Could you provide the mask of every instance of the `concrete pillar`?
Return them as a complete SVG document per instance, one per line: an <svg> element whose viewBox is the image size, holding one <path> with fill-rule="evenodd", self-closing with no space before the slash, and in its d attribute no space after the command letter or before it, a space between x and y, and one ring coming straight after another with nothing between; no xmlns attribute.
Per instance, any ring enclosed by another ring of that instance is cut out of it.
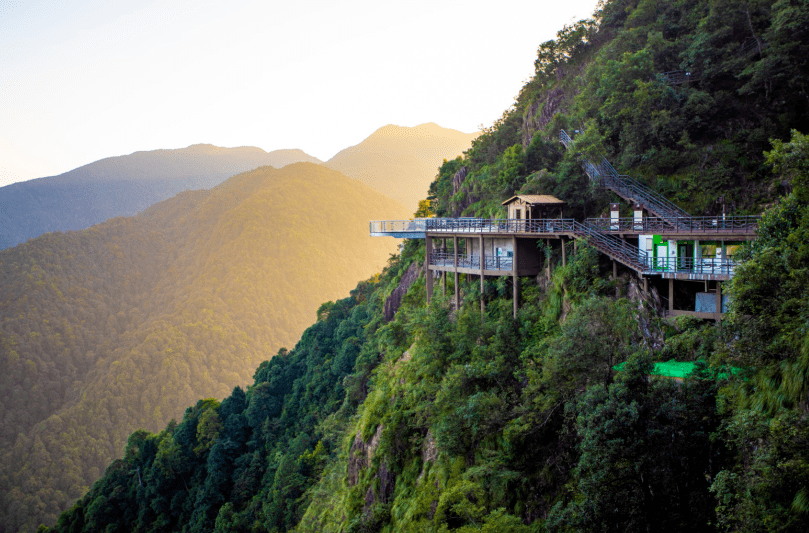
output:
<svg viewBox="0 0 809 533"><path fill-rule="evenodd" d="M669 297L669 310L670 312L674 310L674 280L673 278L669 278L669 291L668 289Z"/></svg>
<svg viewBox="0 0 809 533"><path fill-rule="evenodd" d="M513 275L513 316L516 320L517 311L519 306L519 284L518 269L519 263L517 243L516 237L512 237L513 255L512 269Z"/></svg>
<svg viewBox="0 0 809 533"><path fill-rule="evenodd" d="M482 315L485 309L484 296L484 281L485 259L484 240L482 234L479 238L480 246L480 289L481 295L480 304Z"/></svg>
<svg viewBox="0 0 809 533"><path fill-rule="evenodd" d="M426 290L426 299L428 304L431 300L433 289L433 276L432 272L429 267L430 265L430 257L432 253L432 241L431 237L427 236L425 240L426 246L425 260Z"/></svg>
<svg viewBox="0 0 809 533"><path fill-rule="evenodd" d="M566 255L565 238L561 235L560 238L562 249L562 265L566 267Z"/></svg>
<svg viewBox="0 0 809 533"><path fill-rule="evenodd" d="M648 295L648 278L644 276L643 277L643 290L645 295Z"/></svg>
<svg viewBox="0 0 809 533"><path fill-rule="evenodd" d="M612 279L617 282L617 263L613 258L612 263L612 270L613 268ZM618 285L616 284L615 290L615 294L616 298L620 297L620 289Z"/></svg>
<svg viewBox="0 0 809 533"><path fill-rule="evenodd" d="M455 309L459 309L459 285L458 262L458 240L457 235L454 235L453 238L454 266L453 264L454 272L454 287Z"/></svg>
<svg viewBox="0 0 809 533"><path fill-rule="evenodd" d="M446 297L447 287L447 273L445 269L443 272L442 270L442 296Z"/></svg>
<svg viewBox="0 0 809 533"><path fill-rule="evenodd" d="M716 320L718 323L721 319L722 309L722 301L721 282L717 280L716 283Z"/></svg>

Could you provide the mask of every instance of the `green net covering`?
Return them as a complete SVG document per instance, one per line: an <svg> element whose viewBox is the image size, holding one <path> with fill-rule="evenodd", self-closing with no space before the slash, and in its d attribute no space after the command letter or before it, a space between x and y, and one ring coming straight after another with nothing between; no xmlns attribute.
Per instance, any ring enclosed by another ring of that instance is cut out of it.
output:
<svg viewBox="0 0 809 533"><path fill-rule="evenodd" d="M651 375L673 378L684 378L697 368L697 363L692 361L690 362L679 362L672 360L664 362L655 362ZM716 378L721 379L725 379L729 376L728 372L717 372ZM623 371L626 362L613 366L615 371ZM730 374L735 375L742 370L733 366L730 370Z"/></svg>

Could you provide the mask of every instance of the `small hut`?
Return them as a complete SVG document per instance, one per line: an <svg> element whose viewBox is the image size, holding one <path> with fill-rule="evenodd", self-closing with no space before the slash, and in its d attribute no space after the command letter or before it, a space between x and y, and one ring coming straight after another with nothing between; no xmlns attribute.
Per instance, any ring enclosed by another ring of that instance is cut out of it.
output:
<svg viewBox="0 0 809 533"><path fill-rule="evenodd" d="M501 203L508 209L508 219L527 219L525 220L539 219L562 218L562 209L566 202L549 195L517 195Z"/></svg>

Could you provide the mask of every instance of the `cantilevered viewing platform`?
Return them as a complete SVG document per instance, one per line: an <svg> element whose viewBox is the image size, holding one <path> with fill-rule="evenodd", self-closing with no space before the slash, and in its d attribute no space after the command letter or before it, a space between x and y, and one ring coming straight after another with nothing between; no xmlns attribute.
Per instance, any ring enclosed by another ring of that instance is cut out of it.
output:
<svg viewBox="0 0 809 533"><path fill-rule="evenodd" d="M560 242L555 248L561 256L562 266L567 262L566 242L582 240L613 260L613 277L617 276L617 263L623 264L644 280L644 288L649 277L669 280L669 314L691 314L703 318L717 316L721 313L697 311L674 310L674 280L704 283L705 289L700 301L704 301L708 290L708 282L712 282L718 310L722 301L720 283L731 278L738 264L732 254L741 242L755 238L759 217L680 217L666 221L653 217L589 219L583 224L571 219L558 218L542 219L423 218L410 220L372 221L369 227L371 236L388 236L396 238L427 239L426 270L455 274L470 274L482 277L491 276L512 276L514 281L515 313L518 277L538 275L546 267L540 243L544 240L546 249L553 249L550 242ZM428 276L428 294L432 294L432 276Z"/></svg>

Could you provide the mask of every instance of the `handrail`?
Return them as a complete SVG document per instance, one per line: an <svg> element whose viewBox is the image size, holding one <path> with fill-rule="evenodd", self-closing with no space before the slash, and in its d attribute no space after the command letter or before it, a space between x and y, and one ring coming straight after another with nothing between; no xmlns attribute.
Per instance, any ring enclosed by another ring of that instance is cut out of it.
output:
<svg viewBox="0 0 809 533"><path fill-rule="evenodd" d="M576 222L572 219L493 219L471 218L425 218L412 220L372 221L369 225L370 233L374 235L380 235L413 232L424 232L428 231L437 232L468 233L546 233L550 234L573 233Z"/></svg>
<svg viewBox="0 0 809 533"><path fill-rule="evenodd" d="M673 233L696 234L708 234L712 233L721 234L732 233L746 235L755 235L761 216L737 216L727 217L715 216L713 217L679 217L672 219L664 219L653 217L644 217L640 219L625 217L615 219L599 218L590 218L585 221L585 225L599 232L616 233L641 233L658 234Z"/></svg>
<svg viewBox="0 0 809 533"><path fill-rule="evenodd" d="M596 231L576 221L575 225L574 234L579 237L584 238L595 247L607 255L640 272L644 271L648 262L648 256L647 252L627 243L626 242L611 235Z"/></svg>
<svg viewBox="0 0 809 533"><path fill-rule="evenodd" d="M513 257L503 256L490 256L484 255L484 270L500 270L509 271L513 270ZM430 258L430 265L449 267L455 267L455 260L453 254L448 252L432 251ZM480 269L480 254L469 254L467 255L459 255L457 261L458 268L469 268Z"/></svg>
<svg viewBox="0 0 809 533"><path fill-rule="evenodd" d="M427 227L428 231L441 232L472 233L548 233L552 234L565 233L572 233L575 223L574 219L466 219L437 218L428 220Z"/></svg>
<svg viewBox="0 0 809 533"><path fill-rule="evenodd" d="M741 263L733 259L707 258L662 257L653 259L648 261L644 273L649 274L672 273L711 275L732 276L736 267Z"/></svg>
<svg viewBox="0 0 809 533"><path fill-rule="evenodd" d="M650 211L664 219L686 217L690 215L661 195L628 176L620 175L605 157L601 156L597 164L582 157L581 163L585 171L592 181L598 186L612 190L626 199L635 201L643 205ZM572 149L573 141L564 130L560 130L559 137L560 142L568 149Z"/></svg>

